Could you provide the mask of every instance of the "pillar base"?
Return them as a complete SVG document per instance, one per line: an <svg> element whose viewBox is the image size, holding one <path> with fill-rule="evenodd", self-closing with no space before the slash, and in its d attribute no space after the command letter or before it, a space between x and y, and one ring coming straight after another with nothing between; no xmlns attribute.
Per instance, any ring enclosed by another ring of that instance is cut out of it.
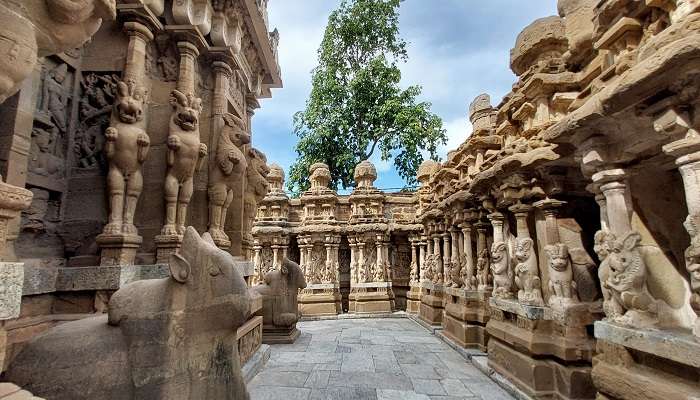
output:
<svg viewBox="0 0 700 400"><path fill-rule="evenodd" d="M108 234L101 234L96 237L96 241L101 249L101 254L100 265L104 266L125 265L134 265L136 254L143 240L141 236L137 235L121 234L110 235Z"/></svg>
<svg viewBox="0 0 700 400"><path fill-rule="evenodd" d="M181 246L183 239L183 235L157 235L154 239L156 246L156 264L167 264L171 255L177 252Z"/></svg>
<svg viewBox="0 0 700 400"><path fill-rule="evenodd" d="M497 339L491 338L488 345L488 365L497 372L505 377L519 389L531 398L538 400L570 400L595 399L595 391L591 377L591 365L564 364L555 359L540 359L515 349Z"/></svg>
<svg viewBox="0 0 700 400"><path fill-rule="evenodd" d="M301 333L296 327L296 324L293 326L285 328L273 326L269 326L263 325L263 330L262 343L267 344L291 344L295 342L299 337Z"/></svg>
<svg viewBox="0 0 700 400"><path fill-rule="evenodd" d="M356 283L352 284L349 296L349 312L359 314L391 313L395 309L394 296L391 282L370 282L366 283Z"/></svg>
<svg viewBox="0 0 700 400"><path fill-rule="evenodd" d="M495 370L506 377L516 386L533 399L548 400L552 399L571 400L595 399L596 393L591 376L591 360L595 350L595 342L588 327L602 315L590 311L601 309L600 303L577 303L561 308L540 307L521 304L517 300L490 298L489 303L492 314L485 329L489 335L488 352L489 365Z"/></svg>
<svg viewBox="0 0 700 400"><path fill-rule="evenodd" d="M444 328L443 334L461 346L467 348L475 348L485 352L487 349L489 335L486 329L486 324L490 317L490 310L489 303L490 293L477 291L453 288L445 288L445 309L444 318L442 324Z"/></svg>
<svg viewBox="0 0 700 400"><path fill-rule="evenodd" d="M420 286L417 284L411 284L410 290L406 294L407 301L406 308L406 312L414 315L418 315L420 310L421 297Z"/></svg>
<svg viewBox="0 0 700 400"><path fill-rule="evenodd" d="M311 284L302 290L298 297L298 303L299 311L302 316L322 316L337 315L342 313L341 300L341 296L338 284Z"/></svg>
<svg viewBox="0 0 700 400"><path fill-rule="evenodd" d="M635 329L621 326L605 321L595 322L595 336L597 340L597 354L594 358L592 376L600 399L623 400L641 399L650 400L683 400L696 398L700 392L700 357L700 343L690 332L649 329Z"/></svg>
<svg viewBox="0 0 700 400"><path fill-rule="evenodd" d="M429 325L436 327L441 327L443 319L444 307L444 286L440 284L435 284L429 281L425 281L421 283L421 301L419 313L419 318Z"/></svg>

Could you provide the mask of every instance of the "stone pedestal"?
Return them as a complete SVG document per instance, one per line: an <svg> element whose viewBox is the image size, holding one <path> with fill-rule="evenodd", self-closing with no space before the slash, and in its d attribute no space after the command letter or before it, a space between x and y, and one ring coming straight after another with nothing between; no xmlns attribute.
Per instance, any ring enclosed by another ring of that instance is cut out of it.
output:
<svg viewBox="0 0 700 400"><path fill-rule="evenodd" d="M237 341L240 360L240 364L243 365L256 353L262 344L262 335L263 317L259 316L254 316L248 320L245 324L238 328L236 337Z"/></svg>
<svg viewBox="0 0 700 400"><path fill-rule="evenodd" d="M338 284L311 284L301 291L298 297L299 310L302 316L323 316L336 315L342 313L341 302L341 296Z"/></svg>
<svg viewBox="0 0 700 400"><path fill-rule="evenodd" d="M101 254L100 265L104 266L123 265L134 265L136 254L142 242L142 237L138 235L115 235L101 234L97 236L96 241L101 249Z"/></svg>
<svg viewBox="0 0 700 400"><path fill-rule="evenodd" d="M369 282L367 283L356 283L352 284L349 296L349 312L361 314L364 313L368 314L375 313L391 313L395 307L394 299L395 300L391 282Z"/></svg>
<svg viewBox="0 0 700 400"><path fill-rule="evenodd" d="M598 391L598 399L623 400L686 400L700 398L700 342L689 332L648 329L632 329L604 321L597 321L595 325L595 337L597 341L597 353L593 360L592 378Z"/></svg>
<svg viewBox="0 0 700 400"><path fill-rule="evenodd" d="M22 263L0 262L0 321L12 319L19 317L21 302L24 277L24 266ZM6 357L8 346L8 333L3 322L0 326L0 371L5 371Z"/></svg>
<svg viewBox="0 0 700 400"><path fill-rule="evenodd" d="M602 312L600 303L579 303L560 309L523 305L514 300L490 298L491 317L486 328L490 338L488 344L488 355L489 365L497 372L503 375L527 395L534 399L594 399L596 394L591 377L591 360L595 350L595 341L590 334L590 327Z"/></svg>
<svg viewBox="0 0 700 400"><path fill-rule="evenodd" d="M410 289L406 294L407 301L406 308L406 312L414 315L418 315L420 311L421 297L421 287L417 284L411 284Z"/></svg>
<svg viewBox="0 0 700 400"><path fill-rule="evenodd" d="M180 235L157 235L154 239L156 246L156 264L167 264L170 256L176 252L181 246L183 237Z"/></svg>
<svg viewBox="0 0 700 400"><path fill-rule="evenodd" d="M489 336L486 330L486 325L490 317L490 312L489 303L490 293L488 292L451 288L446 288L444 298L444 315L442 323L444 328L443 334L459 345L466 348L476 348L485 352L487 348Z"/></svg>
<svg viewBox="0 0 700 400"><path fill-rule="evenodd" d="M441 326L443 319L444 303L444 286L439 284L434 284L428 280L421 283L421 300L419 316L423 321L432 326Z"/></svg>

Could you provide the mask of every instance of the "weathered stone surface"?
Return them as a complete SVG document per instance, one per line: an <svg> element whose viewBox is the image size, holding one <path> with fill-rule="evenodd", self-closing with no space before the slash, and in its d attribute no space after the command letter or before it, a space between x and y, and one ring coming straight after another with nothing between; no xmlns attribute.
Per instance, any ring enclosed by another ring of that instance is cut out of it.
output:
<svg viewBox="0 0 700 400"><path fill-rule="evenodd" d="M210 236L201 238L191 226L186 232L181 252L170 259L171 278L139 281L126 285L116 292L110 301L108 315L85 319L61 325L30 342L12 363L6 378L42 396L59 399L111 399L115 398L136 399L208 397L244 399L248 397L241 373L236 329L245 323L250 309L248 290L230 255L216 248ZM247 349L258 347L262 320L258 319L251 331L258 330L257 346L240 345ZM200 371L196 379L188 372L193 366ZM153 360L163 360L154 367ZM175 311L173 302L180 304ZM78 335L82 338L79 342L74 341ZM221 376L223 366L226 376Z"/></svg>

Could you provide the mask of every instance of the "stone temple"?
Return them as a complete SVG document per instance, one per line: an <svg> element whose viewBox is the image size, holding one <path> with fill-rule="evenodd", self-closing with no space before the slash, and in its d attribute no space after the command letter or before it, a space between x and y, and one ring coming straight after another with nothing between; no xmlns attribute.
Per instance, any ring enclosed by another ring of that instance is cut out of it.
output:
<svg viewBox="0 0 700 400"><path fill-rule="evenodd" d="M509 63L517 78L510 93L496 103L485 93L467 107L472 129L442 163L426 161L418 168L418 191L390 193L376 188L377 170L368 160L357 164L353 192L342 196L331 189L329 167L320 161L310 167L311 188L295 199L284 193L285 172L253 146L252 119L262 100L283 86L276 52L281 34L267 22L268 0L0 0L0 171L0 399L211 399L344 398L377 399L700 400L700 0L558 0L559 15L536 20L515 37Z"/></svg>

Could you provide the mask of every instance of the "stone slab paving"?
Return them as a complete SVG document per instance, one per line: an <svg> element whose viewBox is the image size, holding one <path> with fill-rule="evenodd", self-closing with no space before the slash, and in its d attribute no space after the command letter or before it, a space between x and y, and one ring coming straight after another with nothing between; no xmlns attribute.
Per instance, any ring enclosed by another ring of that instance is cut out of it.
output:
<svg viewBox="0 0 700 400"><path fill-rule="evenodd" d="M307 321L297 324L302 334L295 344L272 345L272 354L266 366L248 385L252 400L347 400L355 399L386 400L514 400L511 396L449 346L409 319L350 319L338 320Z"/></svg>

